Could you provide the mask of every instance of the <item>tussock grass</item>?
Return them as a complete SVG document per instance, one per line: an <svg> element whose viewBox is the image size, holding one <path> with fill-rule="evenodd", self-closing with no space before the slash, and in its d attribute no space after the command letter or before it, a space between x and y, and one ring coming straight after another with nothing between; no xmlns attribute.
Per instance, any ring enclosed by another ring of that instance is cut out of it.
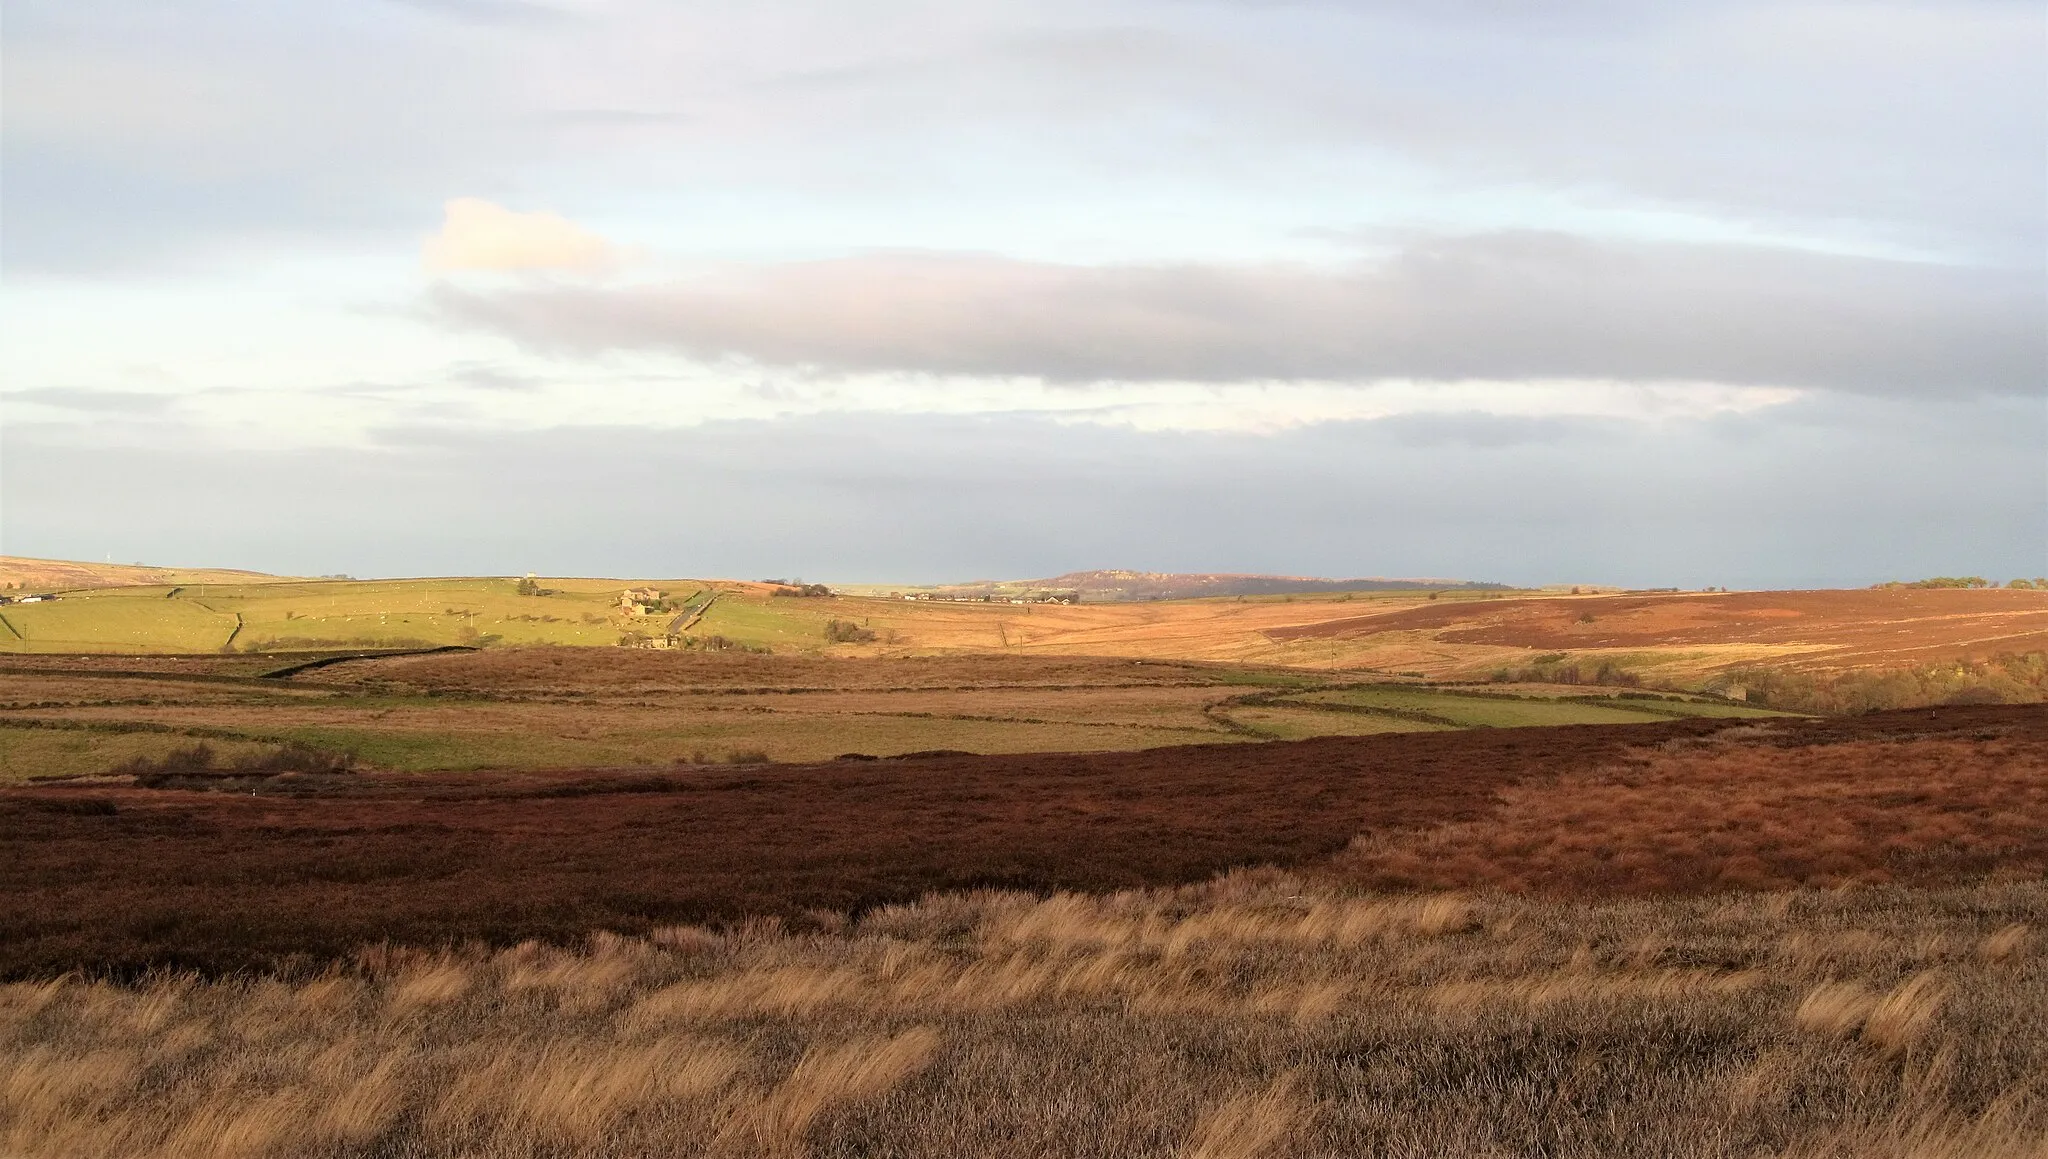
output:
<svg viewBox="0 0 2048 1159"><path fill-rule="evenodd" d="M1362 896L1265 869L1193 886L1095 895L953 892L804 933L764 919L721 931L676 925L642 939L600 934L574 949L542 945L427 951L375 946L319 975L157 976L129 986L70 977L0 986L0 1154L30 1156L1045 1156L1253 1159L1271 1156L1744 1156L2040 1159L2048 1133L2048 1041L2036 1024L2048 1001L2048 952L2027 933L2048 918L2048 882L1569 903L1503 895Z"/></svg>

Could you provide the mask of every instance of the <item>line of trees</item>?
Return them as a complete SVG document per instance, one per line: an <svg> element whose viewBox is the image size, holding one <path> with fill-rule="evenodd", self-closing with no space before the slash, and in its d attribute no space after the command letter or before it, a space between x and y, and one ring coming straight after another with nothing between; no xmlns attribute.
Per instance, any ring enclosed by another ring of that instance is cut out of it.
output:
<svg viewBox="0 0 2048 1159"><path fill-rule="evenodd" d="M1939 576L1913 581L1889 581L1871 586L1876 589L1985 589L1997 587L1996 583L1980 576ZM2048 591L2048 578L2014 578L2006 584L2006 588L2026 590L2035 589Z"/></svg>

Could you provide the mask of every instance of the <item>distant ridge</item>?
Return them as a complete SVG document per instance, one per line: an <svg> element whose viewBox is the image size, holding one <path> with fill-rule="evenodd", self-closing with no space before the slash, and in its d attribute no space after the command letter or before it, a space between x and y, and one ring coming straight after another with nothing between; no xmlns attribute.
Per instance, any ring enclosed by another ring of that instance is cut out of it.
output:
<svg viewBox="0 0 2048 1159"><path fill-rule="evenodd" d="M201 583L244 583L273 581L284 577L239 569L166 567L141 564L120 564L41 559L15 556L0 556L0 587L30 590L71 590L114 587Z"/></svg>
<svg viewBox="0 0 2048 1159"><path fill-rule="evenodd" d="M1164 573L1109 569L1073 572L1044 579L972 582L937 586L936 590L951 594L1012 594L1030 591L1075 591L1086 602L1114 602L1237 596L1397 590L1512 590L1507 584L1435 578L1353 578L1343 579L1227 573Z"/></svg>

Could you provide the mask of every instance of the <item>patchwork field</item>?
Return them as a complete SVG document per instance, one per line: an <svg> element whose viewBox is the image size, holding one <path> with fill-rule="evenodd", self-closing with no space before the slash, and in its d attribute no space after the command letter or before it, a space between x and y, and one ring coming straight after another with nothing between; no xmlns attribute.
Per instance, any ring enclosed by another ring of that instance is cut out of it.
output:
<svg viewBox="0 0 2048 1159"><path fill-rule="evenodd" d="M624 640L667 637L684 620L691 647L864 658L957 654L1115 657L1310 669L1409 679L1482 680L1541 661L1591 671L1603 666L1649 684L1694 689L1746 669L1848 671L2048 652L2048 591L1935 589L1602 595L1468 591L1385 591L1078 605L947 602L870 597L782 598L771 585L736 581L543 579L540 594L522 594L513 579L197 581L118 587L105 575L53 602L0 607L0 654L288 654L323 650L551 644L612 647ZM621 592L652 587L664 596L662 610L639 614L621 604ZM835 620L872 637L835 643L827 628Z"/></svg>
<svg viewBox="0 0 2048 1159"><path fill-rule="evenodd" d="M65 593L53 602L0 607L0 644L20 653L199 654L228 652L279 653L341 648L399 648L456 645L556 643L611 646L636 623L664 624L669 617L631 617L617 612L621 584L613 581L549 581L559 587L546 597L520 596L515 579L458 579L379 581L303 581L96 588ZM696 595L703 586L670 585L678 599Z"/></svg>
<svg viewBox="0 0 2048 1159"><path fill-rule="evenodd" d="M1775 713L1721 700L1584 689L1513 692L1360 685L1313 672L1103 659L966 655L854 660L804 655L558 648L500 649L354 659L271 678L242 656L135 663L118 657L19 658L0 662L0 780L93 773L137 754L160 755L197 741L246 747L292 743L349 754L368 767L409 771L554 768L720 762L737 758L794 761L939 750L985 753L1127 750L1213 741L1233 742L1509 725L1652 722L1685 715L1761 717Z"/></svg>

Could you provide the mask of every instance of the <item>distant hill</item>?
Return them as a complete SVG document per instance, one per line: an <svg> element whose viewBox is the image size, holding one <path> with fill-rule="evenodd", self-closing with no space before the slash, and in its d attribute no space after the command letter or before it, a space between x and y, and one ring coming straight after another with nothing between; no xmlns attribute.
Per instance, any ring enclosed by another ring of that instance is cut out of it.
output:
<svg viewBox="0 0 2048 1159"><path fill-rule="evenodd" d="M964 595L1067 591L1078 592L1083 602L1114 602L1237 596L1384 590L1514 590L1505 584L1432 578L1354 578L1344 579L1223 573L1162 573L1121 570L1095 570L1068 573L1043 579L1004 581L983 581L939 586L938 591Z"/></svg>
<svg viewBox="0 0 2048 1159"><path fill-rule="evenodd" d="M97 563L0 556L0 587L37 591L56 591L80 589L173 584L262 582L282 578L264 573L232 569L163 567L150 565Z"/></svg>

